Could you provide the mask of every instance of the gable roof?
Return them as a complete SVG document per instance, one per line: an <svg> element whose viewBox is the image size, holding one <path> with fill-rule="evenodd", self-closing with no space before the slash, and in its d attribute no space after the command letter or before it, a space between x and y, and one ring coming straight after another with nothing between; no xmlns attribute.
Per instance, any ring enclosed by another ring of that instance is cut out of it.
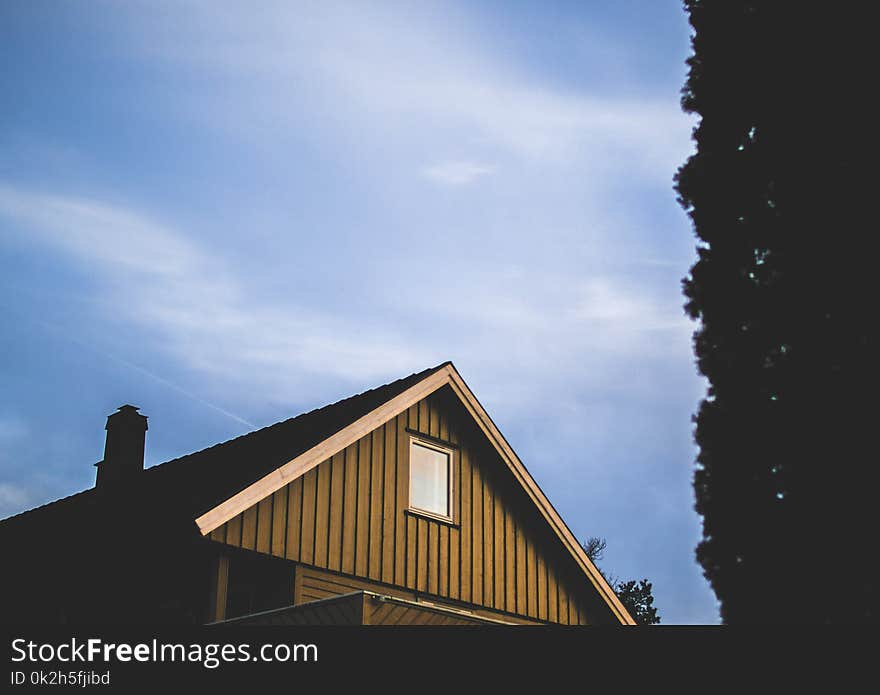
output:
<svg viewBox="0 0 880 695"><path fill-rule="evenodd" d="M432 393L448 385L477 424L542 516L620 622L627 624L635 623L605 579L586 554L584 550L477 399L463 380L450 361L397 383L394 395L384 392L385 400L347 425L307 448L301 447L301 452L195 519L201 533L205 535L307 472Z"/></svg>

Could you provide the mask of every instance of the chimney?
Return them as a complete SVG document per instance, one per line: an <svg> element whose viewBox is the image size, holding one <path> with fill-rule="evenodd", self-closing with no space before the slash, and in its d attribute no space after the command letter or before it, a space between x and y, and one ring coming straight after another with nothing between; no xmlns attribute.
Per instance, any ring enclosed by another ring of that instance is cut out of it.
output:
<svg viewBox="0 0 880 695"><path fill-rule="evenodd" d="M131 481L143 470L144 464L145 434L147 429L147 417L138 413L138 408L131 405L123 405L107 418L106 430L107 432L104 455L104 459L96 464L97 468L96 488L106 488L110 486Z"/></svg>

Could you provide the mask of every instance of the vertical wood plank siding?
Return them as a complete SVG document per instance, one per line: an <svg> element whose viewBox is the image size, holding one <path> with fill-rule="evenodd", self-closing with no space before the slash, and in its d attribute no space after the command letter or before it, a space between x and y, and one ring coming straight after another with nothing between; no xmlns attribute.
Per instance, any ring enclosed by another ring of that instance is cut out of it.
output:
<svg viewBox="0 0 880 695"><path fill-rule="evenodd" d="M565 624L585 624L589 617L584 607L591 605L586 577L580 575L558 541L547 529L501 463L448 393L440 390L210 533L214 540L384 584L399 586L417 593L460 601L530 618ZM452 505L454 525L405 512L409 494L407 472L409 429L455 446Z"/></svg>

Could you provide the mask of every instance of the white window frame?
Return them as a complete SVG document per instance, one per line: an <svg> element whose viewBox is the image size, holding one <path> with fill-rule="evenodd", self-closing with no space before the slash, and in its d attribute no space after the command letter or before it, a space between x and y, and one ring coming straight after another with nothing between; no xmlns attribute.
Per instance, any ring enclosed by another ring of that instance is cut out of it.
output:
<svg viewBox="0 0 880 695"><path fill-rule="evenodd" d="M410 435L407 451L408 461L408 491L407 510L415 514L450 523L455 523L454 504L454 492L455 486L454 482L456 466L456 449L441 444L415 435ZM412 490L413 480L411 463L413 446L419 446L439 452L447 456L447 505L448 515L439 514L433 511L414 506L412 502Z"/></svg>

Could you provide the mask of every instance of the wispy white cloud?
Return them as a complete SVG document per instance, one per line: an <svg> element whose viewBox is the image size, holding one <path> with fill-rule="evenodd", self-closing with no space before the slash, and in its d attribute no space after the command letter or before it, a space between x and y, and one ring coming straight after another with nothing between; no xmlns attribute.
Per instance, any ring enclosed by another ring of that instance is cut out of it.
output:
<svg viewBox="0 0 880 695"><path fill-rule="evenodd" d="M183 363L226 381L240 379L279 395L306 380L322 375L354 380L385 377L408 367L422 367L426 362L418 347L396 336L393 330L374 325L353 325L350 318L341 320L316 308L287 303L274 305L251 295L245 282L226 263L166 224L159 223L145 215L95 200L27 191L0 185L0 215L12 221L4 227L26 243L36 242L67 255L106 283L108 290L98 302L104 307L107 319L133 322L146 329L160 347Z"/></svg>
<svg viewBox="0 0 880 695"><path fill-rule="evenodd" d="M454 282L425 284L422 265L396 265L384 272L393 304L379 304L366 314L298 304L295 300L269 301L255 292L233 266L209 252L170 225L156 221L152 216L99 201L0 186L0 216L12 221L3 226L25 243L36 243L65 254L104 282L108 290L95 300L109 321L136 323L158 349L219 382L234 383L279 398L325 376L365 384L424 367L448 357L474 366L501 386L513 365L523 373L531 389L576 375L594 386L607 377L624 355L656 360L687 347L690 326L676 304L665 304L650 295L650 288L627 283L626 277L605 273L552 272L544 267L498 265L470 260L457 263Z"/></svg>
<svg viewBox="0 0 880 695"><path fill-rule="evenodd" d="M607 185L641 176L666 186L688 147L689 120L680 113L676 94L661 98L599 94L539 79L493 51L492 42L474 31L465 12L427 4L406 12L376 4L318 3L294 7L284 2L266 2L257 13L231 2L197 2L175 7L175 13L136 13L125 47L138 46L146 60L173 61L176 74L195 74L189 88L166 102L209 124L231 129L279 157L292 126L334 131L310 134L326 144L350 133L345 149L346 166L365 166L379 196L410 200L393 185L384 186L381 171L414 171L438 185L465 187L492 176L503 190L494 226L476 218L450 224L447 249L469 245L469 259L442 257L444 245L432 245L432 260L444 275L454 266L454 283L426 283L407 255L431 201L411 200L418 214L400 223L406 234L387 228L385 218L364 223L367 233L388 243L382 255L362 259L374 276L368 290L369 314L289 296L268 296L202 239L199 243L179 226L105 200L0 189L0 208L39 231L38 237L99 270L118 293L102 301L128 301L126 313L183 363L222 379L240 378L273 391L296 389L308 373L367 383L449 357L481 366L502 385L512 363L535 384L589 363L592 384L623 354L659 357L687 345L690 328L681 314L679 297L657 297L650 285L600 266L611 248L618 248L630 219L606 192ZM348 148L364 144L370 155L359 161ZM512 276L498 260L503 254L519 266ZM331 239L338 231L328 227L313 232ZM303 262L313 266L328 259L305 256ZM380 171L373 155L380 151L385 159ZM503 344L504 366L494 358ZM596 261L587 269L582 263L587 254Z"/></svg>
<svg viewBox="0 0 880 695"><path fill-rule="evenodd" d="M493 53L491 40L477 33L465 14L448 4L424 4L403 13L399 7L370 3L318 3L305 6L279 2L262 3L258 14L236 3L193 3L175 10L172 18L152 18L139 22L134 37L151 56L173 61L177 68L196 71L202 78L192 106L192 115L252 139L260 133L272 139L293 123L303 126L303 104L316 113L329 115L331 124L351 130L354 142L364 137L393 143L398 155L408 148L446 150L452 143L478 154L488 148L531 159L582 159L666 182L687 151L690 119L681 112L676 93L660 97L599 94L538 81L502 54ZM614 65L595 64L590 69L598 72L616 69ZM199 41L185 40L196 26ZM262 126L258 132L249 127L257 122Z"/></svg>
<svg viewBox="0 0 880 695"><path fill-rule="evenodd" d="M441 184L457 186L470 183L482 176L489 174L493 171L493 167L469 161L447 161L422 168L421 173L424 177Z"/></svg>
<svg viewBox="0 0 880 695"><path fill-rule="evenodd" d="M531 278L526 284L512 281L509 275L485 270L478 275L464 276L455 286L421 301L419 310L428 312L439 325L456 325L455 333L446 336L440 331L433 339L481 375L495 407L501 407L505 416L515 420L534 418L536 401L559 416L554 428L567 421L563 411L570 406L583 413L584 402L607 399L612 391L631 402L641 402L655 388L646 380L634 384L631 379L635 365L648 376L688 352L692 327L675 304L668 305L651 296L649 289L629 286L625 276L599 275L584 278L571 275ZM518 379L509 379L514 370Z"/></svg>

